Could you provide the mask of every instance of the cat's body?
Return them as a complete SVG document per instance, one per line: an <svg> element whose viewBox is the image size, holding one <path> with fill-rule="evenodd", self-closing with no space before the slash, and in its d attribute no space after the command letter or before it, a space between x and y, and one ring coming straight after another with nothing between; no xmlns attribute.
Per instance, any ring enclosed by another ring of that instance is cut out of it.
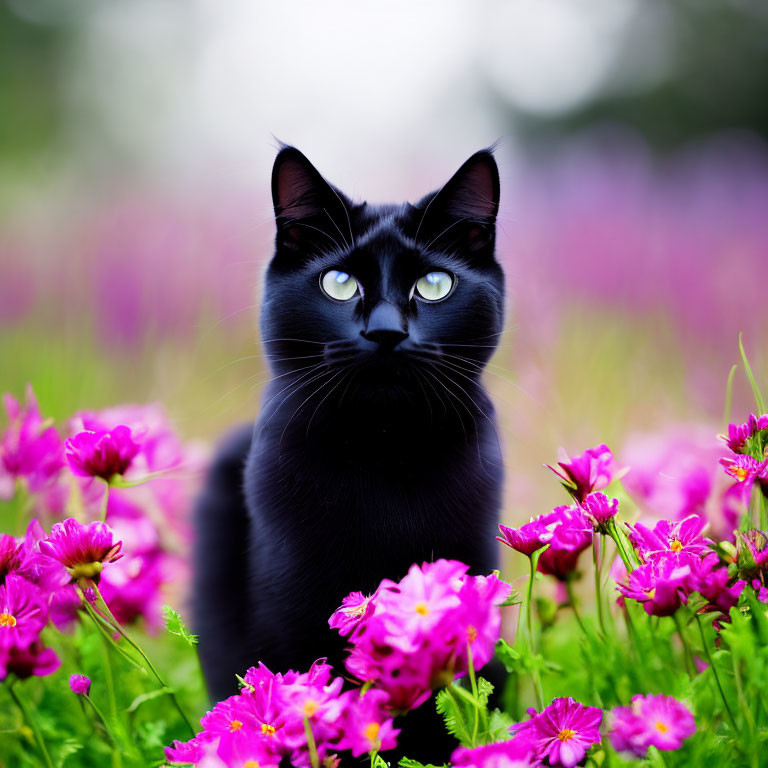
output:
<svg viewBox="0 0 768 768"><path fill-rule="evenodd" d="M212 696L218 700L236 691L235 675L261 660L274 670L304 669L323 655L342 673L344 641L328 627L328 618L350 591L372 592L383 578L400 579L411 564L447 557L467 562L475 573L488 573L496 567L495 533L501 500L502 465L492 405L478 379L500 333L503 313L503 276L492 252L499 183L495 164L488 151L473 156L444 189L414 206L355 206L326 183L298 151L286 147L276 160L273 187L278 229L276 254L268 270L262 313L262 332L275 377L266 389L258 422L231 435L219 454L198 511L196 619L202 658ZM435 737L424 725L404 736L411 756L429 756ZM451 289L436 301L423 298L445 290L447 277ZM347 298L350 274L357 283L357 293Z"/></svg>

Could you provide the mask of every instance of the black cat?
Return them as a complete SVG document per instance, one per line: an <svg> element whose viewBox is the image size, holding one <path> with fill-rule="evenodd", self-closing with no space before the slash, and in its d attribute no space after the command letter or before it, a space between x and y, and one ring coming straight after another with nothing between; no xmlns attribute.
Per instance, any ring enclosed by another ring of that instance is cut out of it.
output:
<svg viewBox="0 0 768 768"><path fill-rule="evenodd" d="M201 656L211 695L217 700L236 692L236 675L261 660L274 671L305 669L318 657L326 657L342 675L344 641L328 627L328 618L350 591L372 592L383 578L400 579L411 564L449 557L469 564L473 573L488 573L498 566L495 537L501 500L503 470L492 404L479 378L494 349L503 324L504 277L495 257L495 223L499 199L499 172L490 150L474 154L442 189L413 204L375 206L354 203L328 183L297 149L285 146L276 158L271 181L277 228L275 254L267 270L261 318L263 341L274 377L265 390L259 421L232 434L220 448L197 511L195 602ZM429 703L404 719L400 752L432 761L446 758L451 744L432 724L434 705Z"/></svg>

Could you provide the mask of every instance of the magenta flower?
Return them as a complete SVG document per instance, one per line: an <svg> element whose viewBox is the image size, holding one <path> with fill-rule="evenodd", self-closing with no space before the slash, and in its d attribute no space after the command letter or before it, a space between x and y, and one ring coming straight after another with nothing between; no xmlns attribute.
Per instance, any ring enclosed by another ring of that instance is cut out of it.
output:
<svg viewBox="0 0 768 768"><path fill-rule="evenodd" d="M641 758L646 756L649 747L653 746L662 751L670 751L679 749L685 739L689 738L696 730L693 716L686 706L672 697L663 695L637 695L632 698L631 706L616 707L611 714L611 724L610 739L616 751L630 752Z"/></svg>
<svg viewBox="0 0 768 768"><path fill-rule="evenodd" d="M531 521L516 529L501 525L499 527L503 537L496 537L497 540L517 551L529 557L535 552L545 546L545 542L541 541L540 537L544 530L537 519Z"/></svg>
<svg viewBox="0 0 768 768"><path fill-rule="evenodd" d="M13 478L23 478L27 480L32 491L39 491L49 483L58 474L64 463L62 442L54 427L42 418L32 388L28 384L26 394L26 402L23 408L11 395L5 395L4 399L9 425L0 440L0 467Z"/></svg>
<svg viewBox="0 0 768 768"><path fill-rule="evenodd" d="M13 674L20 679L36 676L40 677L52 674L60 667L61 661L53 649L44 646L41 641L37 640L25 647L11 646L7 648L0 647L0 680L4 679L8 674Z"/></svg>
<svg viewBox="0 0 768 768"><path fill-rule="evenodd" d="M699 612L714 612L719 611L727 616L731 608L737 605L739 596L747 583L743 580L735 580L729 575L728 567L721 564L717 555L713 552L701 559L693 560L689 563L691 572L688 578L687 587L692 591L696 591L707 600L707 605L700 609Z"/></svg>
<svg viewBox="0 0 768 768"><path fill-rule="evenodd" d="M0 648L25 648L37 640L48 618L45 597L40 589L17 574L9 574L6 578L4 586L0 586Z"/></svg>
<svg viewBox="0 0 768 768"><path fill-rule="evenodd" d="M577 502L582 502L588 494L595 490L600 490L609 484L612 476L610 467L613 457L609 448L602 443L596 448L587 450L583 454L572 459L561 449L560 456L562 460L558 462L559 470L549 465L545 465L561 478L564 486Z"/></svg>
<svg viewBox="0 0 768 768"><path fill-rule="evenodd" d="M373 750L381 751L391 749L397 746L397 736L400 731L393 727L393 720L387 709L389 698L384 691L373 689L361 696L358 690L349 691L341 695L342 710L340 729L343 735L338 744L340 749L349 749L354 757L358 757Z"/></svg>
<svg viewBox="0 0 768 768"><path fill-rule="evenodd" d="M384 691L370 690L363 697L358 690L341 694L343 679L332 677L331 666L319 660L305 673L274 674L262 664L248 670L244 678L245 686L239 694L219 703L201 719L202 731L186 743L177 742L165 752L170 762L239 767L252 765L271 766L286 764L309 768L310 758L304 722L309 721L319 758L332 765L339 750L351 750L356 757L372 749L388 749L395 746L397 733L387 709L388 699Z"/></svg>
<svg viewBox="0 0 768 768"><path fill-rule="evenodd" d="M725 472L736 480L735 486L740 493L742 499L746 504L749 499L754 482L759 481L764 488L768 488L768 459L760 461L749 455L739 455L735 459L727 458L720 459L720 463L724 468Z"/></svg>
<svg viewBox="0 0 768 768"><path fill-rule="evenodd" d="M72 692L78 695L83 695L87 696L90 692L91 682L90 678L82 674L72 674L69 679L69 685Z"/></svg>
<svg viewBox="0 0 768 768"><path fill-rule="evenodd" d="M532 768L541 764L535 755L535 740L532 736L533 730L529 729L522 732L514 738L510 740L472 748L460 747L453 752L449 763L455 768Z"/></svg>
<svg viewBox="0 0 768 768"><path fill-rule="evenodd" d="M350 634L351 652L345 663L349 672L362 681L370 681L389 694L391 709L400 712L416 707L428 698L432 690L467 672L470 649L474 666L478 669L489 661L500 632L501 619L498 606L508 595L509 587L494 575L473 577L467 575L468 566L455 561L440 560L420 566L414 565L399 583L384 580L378 588L371 613Z"/></svg>
<svg viewBox="0 0 768 768"><path fill-rule="evenodd" d="M41 553L61 563L67 569L73 581L81 578L98 580L105 563L111 563L123 556L120 552L121 542L114 543L112 531L105 523L93 522L87 525L83 525L73 518L69 518L54 525L49 536L38 544Z"/></svg>
<svg viewBox="0 0 768 768"><path fill-rule="evenodd" d="M108 482L116 475L120 476L124 474L141 447L131 439L131 430L122 424L109 431L84 431L65 441L66 457L70 467L74 474L85 477L98 477Z"/></svg>
<svg viewBox="0 0 768 768"><path fill-rule="evenodd" d="M673 556L651 562L636 569L629 574L628 583L618 584L618 589L624 597L643 603L644 610L650 615L659 616L669 616L674 614L682 604L687 603L688 580L691 573L690 564L680 564Z"/></svg>
<svg viewBox="0 0 768 768"><path fill-rule="evenodd" d="M742 424L729 424L727 436L721 437L733 452L738 454L749 453L748 444L757 433L763 430L768 430L768 414L764 414L759 417L751 413L746 423Z"/></svg>
<svg viewBox="0 0 768 768"><path fill-rule="evenodd" d="M559 506L552 513L539 517L536 522L543 528L540 538L543 544L551 545L539 557L537 569L543 573L555 576L559 581L566 581L575 569L579 556L592 542L593 532L592 526L582 511L577 507Z"/></svg>
<svg viewBox="0 0 768 768"><path fill-rule="evenodd" d="M636 523L630 533L630 538L632 543L645 562L650 562L673 554L680 560L698 559L699 556L708 551L709 540L701 537L700 533L706 525L706 519L696 515L692 515L679 522L662 520L657 523L652 530L640 523Z"/></svg>
<svg viewBox="0 0 768 768"><path fill-rule="evenodd" d="M600 492L595 492L588 495L581 504L582 509L597 531L604 531L606 523L617 514L619 503L617 499L610 499L604 494Z"/></svg>
<svg viewBox="0 0 768 768"><path fill-rule="evenodd" d="M0 534L0 586L4 583L6 576L13 571L17 570L21 564L21 544L12 536L5 534Z"/></svg>
<svg viewBox="0 0 768 768"><path fill-rule="evenodd" d="M531 720L512 726L511 730L519 734L527 734L531 738L537 758L541 760L547 759L549 765L555 768L572 768L583 760L591 746L601 742L599 729L602 719L602 711L596 707L584 706L570 697L554 699L551 704L540 713L533 716Z"/></svg>
<svg viewBox="0 0 768 768"><path fill-rule="evenodd" d="M373 606L372 601L374 596L366 596L359 592L352 592L342 600L342 604L332 615L329 620L329 626L338 630L341 636L348 636L373 610Z"/></svg>

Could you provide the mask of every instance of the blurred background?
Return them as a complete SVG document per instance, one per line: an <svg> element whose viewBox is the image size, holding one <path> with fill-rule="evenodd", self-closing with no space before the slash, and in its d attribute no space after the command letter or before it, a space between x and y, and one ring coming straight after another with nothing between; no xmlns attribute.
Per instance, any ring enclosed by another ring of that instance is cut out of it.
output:
<svg viewBox="0 0 768 768"><path fill-rule="evenodd" d="M0 389L21 396L25 382L33 383L44 413L62 420L78 409L157 400L166 406L184 437L214 439L231 424L256 417L265 373L256 327L262 275L274 236L268 178L278 139L299 146L328 178L358 200L412 200L441 185L472 152L499 140L503 197L498 252L509 279L508 328L486 377L499 408L508 470L506 518L514 522L546 511L565 497L541 464L554 460L559 445L576 454L605 440L619 455L660 454L650 435L694 423L713 447L722 422L726 383L741 331L759 379L768 379L768 143L768 5L762 0L489 0L359 1L143 0L0 0ZM733 415L741 420L752 407L744 377L736 376Z"/></svg>

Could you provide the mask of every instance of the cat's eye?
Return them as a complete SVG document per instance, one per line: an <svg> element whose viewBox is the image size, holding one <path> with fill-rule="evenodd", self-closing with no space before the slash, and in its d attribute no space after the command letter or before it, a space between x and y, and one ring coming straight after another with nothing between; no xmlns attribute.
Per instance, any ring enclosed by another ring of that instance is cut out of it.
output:
<svg viewBox="0 0 768 768"><path fill-rule="evenodd" d="M441 300L448 296L454 286L455 278L450 274L445 272L435 271L426 274L417 281L415 287L415 291L418 296L424 300L433 302Z"/></svg>
<svg viewBox="0 0 768 768"><path fill-rule="evenodd" d="M326 272L321 275L320 283L323 290L330 298L340 301L346 301L351 299L359 293L359 288L357 280L348 273L338 270L333 269Z"/></svg>

